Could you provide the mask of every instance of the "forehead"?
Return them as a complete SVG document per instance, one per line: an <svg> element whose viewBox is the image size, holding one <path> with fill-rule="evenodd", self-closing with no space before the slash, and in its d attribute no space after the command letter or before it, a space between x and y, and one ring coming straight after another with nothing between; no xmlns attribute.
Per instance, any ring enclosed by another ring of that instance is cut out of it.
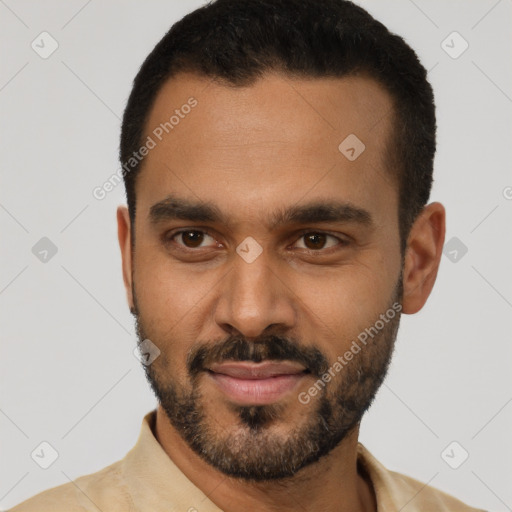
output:
<svg viewBox="0 0 512 512"><path fill-rule="evenodd" d="M351 203L363 202L386 208L396 206L397 186L392 173L386 166L385 156L392 128L392 101L388 93L373 80L366 77L299 79L276 73L268 74L248 87L234 87L205 77L183 73L167 81L158 94L145 124L144 141L152 141L152 148L145 157L137 183L137 210L146 209L169 194L221 204L228 202L232 210L230 215L256 213L256 209L282 204L285 199L296 202L307 195L309 199L338 196Z"/></svg>

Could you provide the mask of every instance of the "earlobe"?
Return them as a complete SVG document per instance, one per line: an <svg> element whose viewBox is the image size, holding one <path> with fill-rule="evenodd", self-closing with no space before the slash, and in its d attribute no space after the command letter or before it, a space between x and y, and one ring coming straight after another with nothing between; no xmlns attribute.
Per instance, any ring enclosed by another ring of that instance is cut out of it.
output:
<svg viewBox="0 0 512 512"><path fill-rule="evenodd" d="M127 296L128 304L131 311L134 309L134 303L132 289L132 254L131 231L131 223L129 213L126 206L119 206L117 211L118 238L122 259L122 274Z"/></svg>
<svg viewBox="0 0 512 512"><path fill-rule="evenodd" d="M405 254L403 278L403 297L402 304L404 313L413 314L419 311L425 304L434 286L441 259L445 235L446 212L442 204L435 202L426 206L415 221L410 231Z"/></svg>

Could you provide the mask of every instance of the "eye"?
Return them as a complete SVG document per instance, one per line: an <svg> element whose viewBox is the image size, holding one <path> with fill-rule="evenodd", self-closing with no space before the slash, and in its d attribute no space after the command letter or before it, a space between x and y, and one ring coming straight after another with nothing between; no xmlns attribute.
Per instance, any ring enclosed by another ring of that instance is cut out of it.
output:
<svg viewBox="0 0 512 512"><path fill-rule="evenodd" d="M166 242L172 242L185 250L189 249L191 250L212 247L218 247L216 239L205 230L191 229L186 229L170 233L165 236ZM323 250L338 246L345 246L349 244L348 240L327 233L314 231L305 231L299 234L299 238L296 244L303 240L302 245L297 248L315 252L319 252Z"/></svg>
<svg viewBox="0 0 512 512"><path fill-rule="evenodd" d="M298 247L300 248L304 248L308 250L315 251L319 251L323 249L328 249L337 245L347 245L348 241L330 234L321 232L316 232L305 232L301 234L299 240L304 240L304 247ZM328 246L328 240L331 239L332 243Z"/></svg>
<svg viewBox="0 0 512 512"><path fill-rule="evenodd" d="M170 241L181 240L182 244L175 242L184 247L190 249L205 247L200 245L209 238L215 242L215 239L205 231L201 230L194 230L190 229L188 230L182 230L170 235L165 238Z"/></svg>

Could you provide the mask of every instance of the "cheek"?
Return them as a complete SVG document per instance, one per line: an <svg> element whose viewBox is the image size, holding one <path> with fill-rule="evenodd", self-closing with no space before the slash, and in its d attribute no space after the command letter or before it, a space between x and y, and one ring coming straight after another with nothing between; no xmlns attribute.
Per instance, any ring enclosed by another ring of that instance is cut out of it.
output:
<svg viewBox="0 0 512 512"><path fill-rule="evenodd" d="M348 265L331 273L326 273L322 278L318 275L314 277L301 275L299 288L303 291L300 295L312 327L310 334L318 343L322 343L322 339L326 340L325 353L333 357L342 353L358 335L375 322L390 306L393 299L393 294L399 274L399 268L392 270L388 269L384 266L377 270L378 266L357 264L358 265Z"/></svg>
<svg viewBox="0 0 512 512"><path fill-rule="evenodd" d="M211 316L210 304L212 295L222 281L222 273L211 270L198 271L187 268L178 262L171 262L169 257L152 247L144 247L142 244L136 256L134 278L136 299L139 312L139 320L149 338L154 339L162 350L173 354L169 361L172 366L184 366L188 350L200 339L206 322Z"/></svg>
<svg viewBox="0 0 512 512"><path fill-rule="evenodd" d="M145 337L149 338L159 349L162 354L152 363L152 368L162 385L167 384L171 380L183 387L187 385L186 370L186 363L187 353L194 340L190 338L192 334L190 327L193 322L191 318L194 312L194 298L186 294L187 283L179 274L158 266L153 259L146 261L141 256L134 274L135 292L139 315L138 320Z"/></svg>
<svg viewBox="0 0 512 512"><path fill-rule="evenodd" d="M135 270L134 275L135 288L139 309L147 318L151 317L164 321L168 325L182 317L184 313L194 307L207 292L209 286L207 281L193 276L178 263L173 261L161 250L153 246L146 246L142 244L137 250L134 266Z"/></svg>

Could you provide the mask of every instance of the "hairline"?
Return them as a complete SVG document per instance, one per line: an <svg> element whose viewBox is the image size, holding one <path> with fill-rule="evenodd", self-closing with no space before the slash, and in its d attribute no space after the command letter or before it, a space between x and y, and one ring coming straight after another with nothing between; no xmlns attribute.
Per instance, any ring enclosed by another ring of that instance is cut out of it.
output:
<svg viewBox="0 0 512 512"><path fill-rule="evenodd" d="M148 107L141 125L141 131L138 144L142 144L150 118L158 98L164 88L172 81L188 76L212 82L227 88L239 88L250 87L270 76L279 76L290 79L312 81L326 79L341 80L353 78L359 78L371 81L386 93L391 104L391 108L374 126L389 116L388 125L385 135L384 148L382 156L382 168L393 181L398 197L398 209L397 214L401 251L405 251L406 239L412 223L403 218L402 207L402 178L404 171L404 163L398 154L399 146L399 135L398 124L401 118L396 105L397 99L391 90L369 69L362 67L355 68L343 74L322 74L302 73L287 69L281 64L268 66L244 80L234 80L218 75L211 75L203 72L192 63L187 63L174 67L160 83L153 96L151 103ZM147 158L146 155L133 171L134 176L131 184L134 202L129 208L130 223L135 224L136 212L136 187L138 176L144 169Z"/></svg>

